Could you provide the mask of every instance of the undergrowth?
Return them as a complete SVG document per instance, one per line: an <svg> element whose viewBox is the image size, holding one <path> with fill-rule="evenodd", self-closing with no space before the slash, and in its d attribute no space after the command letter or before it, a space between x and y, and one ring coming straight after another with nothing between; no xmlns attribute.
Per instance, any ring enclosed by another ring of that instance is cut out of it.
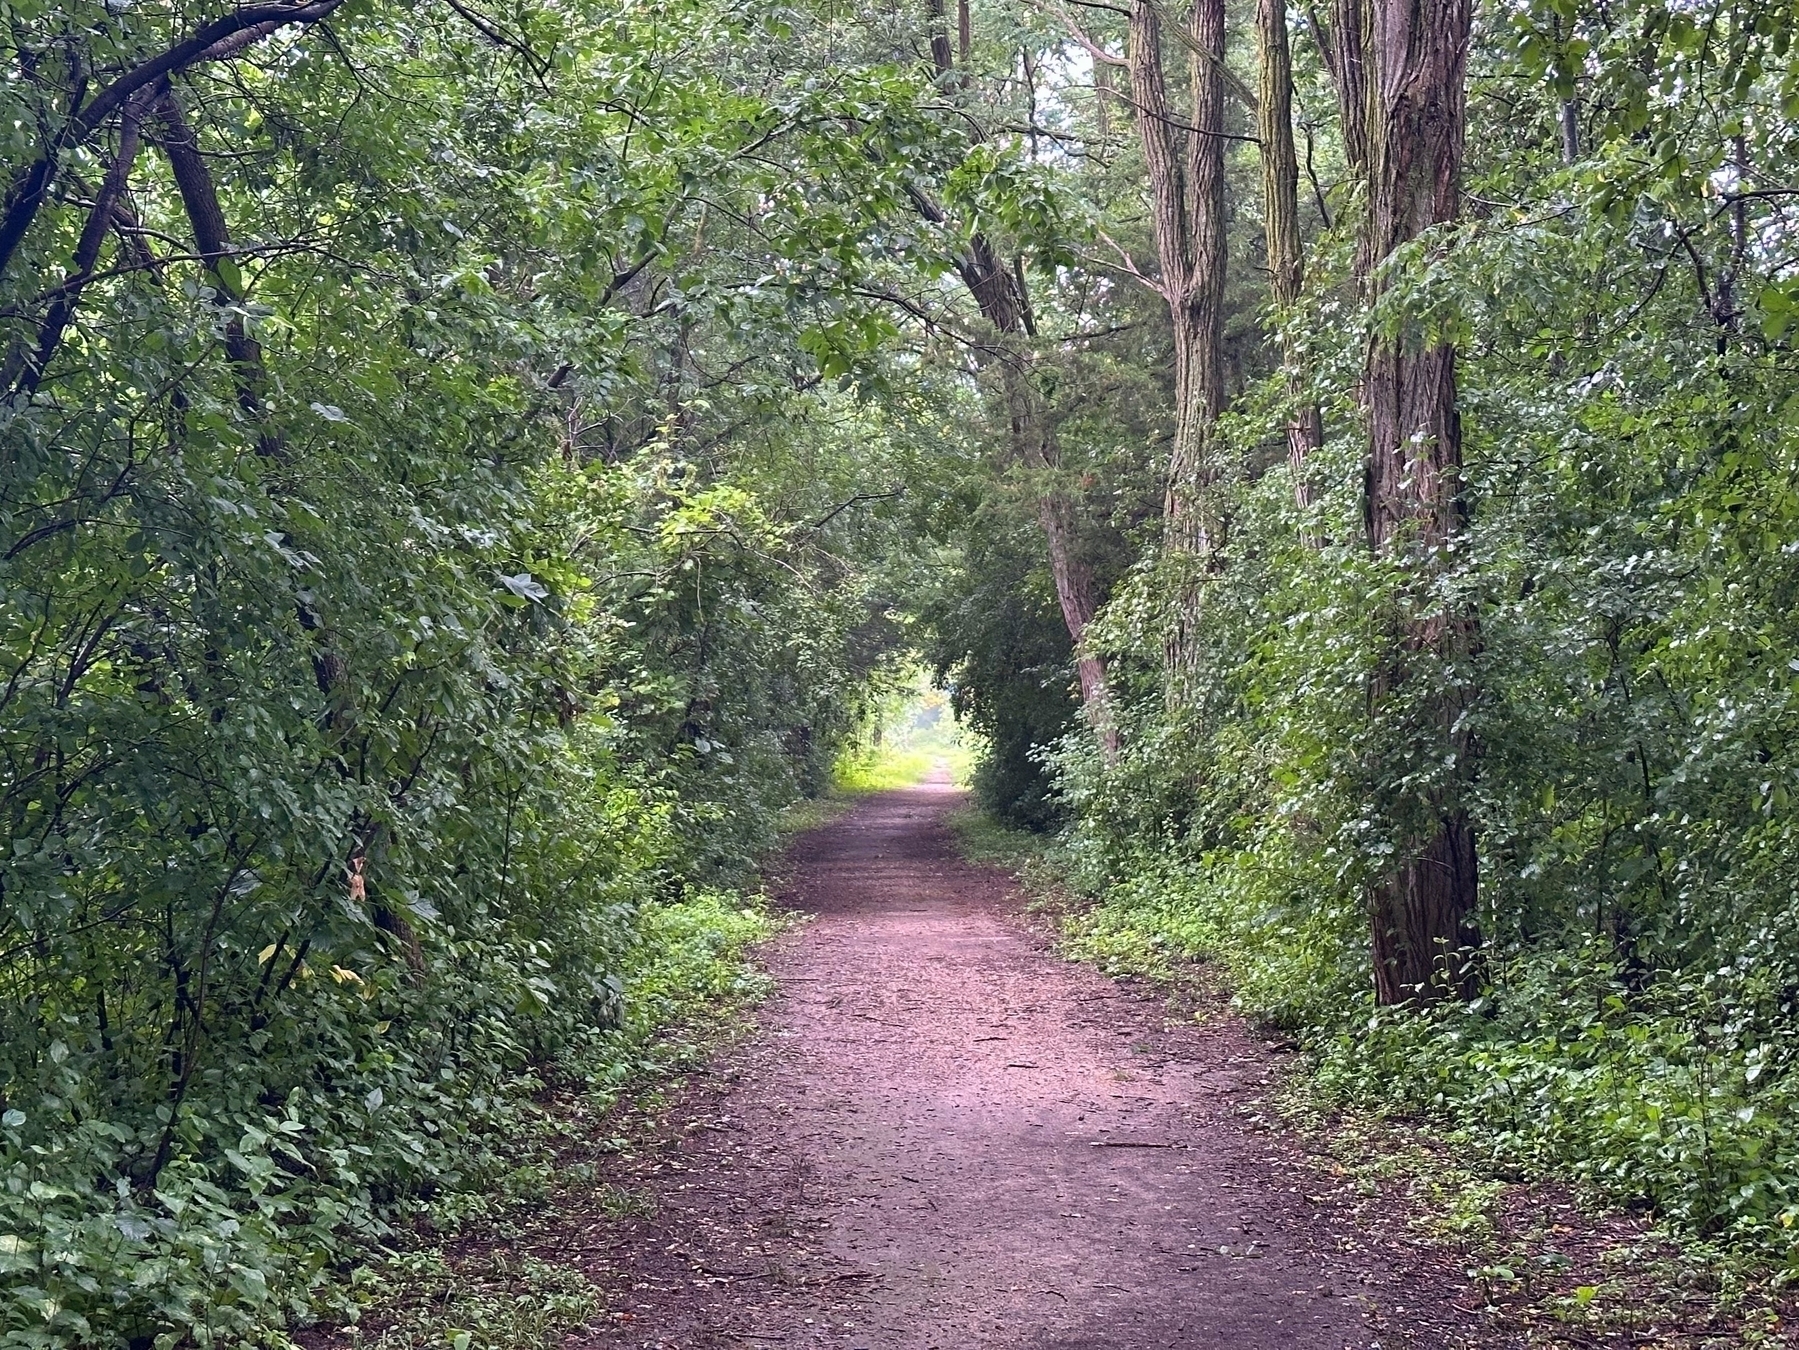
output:
<svg viewBox="0 0 1799 1350"><path fill-rule="evenodd" d="M625 984L622 1016L518 1110L516 1133L496 1147L506 1163L480 1191L447 1191L420 1202L367 1263L357 1266L327 1305L353 1350L536 1350L590 1320L601 1307L599 1294L576 1266L511 1249L526 1220L537 1222L568 1204L571 1193L611 1220L642 1212L643 1198L615 1187L592 1185L592 1166L578 1159L588 1150L624 1147L606 1133L621 1097L657 1092L657 1084L698 1067L741 1022L744 1009L767 993L769 979L748 961L748 949L772 935L776 924L760 903L733 892L702 892L644 912Z"/></svg>
<svg viewBox="0 0 1799 1350"><path fill-rule="evenodd" d="M353 1350L524 1350L535 1350L584 1325L600 1308L598 1293L579 1271L530 1257L515 1257L501 1250L486 1251L481 1258L451 1264L440 1250L428 1250L397 1259L388 1267L391 1278L404 1281L406 1295L392 1310L392 1318L376 1331L351 1328L346 1339Z"/></svg>
<svg viewBox="0 0 1799 1350"><path fill-rule="evenodd" d="M1799 1263L1799 1084L1778 1016L1761 1015L1778 997L1765 968L1745 960L1721 969L1676 973L1641 988L1605 942L1547 952L1531 947L1491 954L1481 997L1428 1010L1376 1008L1359 972L1358 913L1293 903L1283 892L1293 881L1260 858L1157 867L1105 888L1066 919L1067 948L1110 971L1167 975L1171 962L1209 960L1225 972L1241 1011L1294 1037L1303 1048L1315 1091L1331 1106L1433 1120L1452 1146L1509 1176L1570 1179L1625 1205L1646 1205L1680 1238L1789 1268Z"/></svg>

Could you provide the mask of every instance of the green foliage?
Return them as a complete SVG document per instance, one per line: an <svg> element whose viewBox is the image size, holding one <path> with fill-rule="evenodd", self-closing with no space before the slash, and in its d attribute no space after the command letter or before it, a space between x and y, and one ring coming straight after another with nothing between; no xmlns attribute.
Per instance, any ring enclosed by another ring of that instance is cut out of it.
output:
<svg viewBox="0 0 1799 1350"><path fill-rule="evenodd" d="M551 1082L605 1095L651 1062L658 1028L744 996L741 948L767 926L739 897L789 801L821 789L899 632L890 605L913 556L888 499L916 445L904 380L890 382L894 414L858 401L808 334L846 332L864 359L892 333L854 284L883 258L936 247L878 240L882 208L903 198L893 157L951 161L912 107L921 81L877 59L845 63L809 19L674 0L635 12L532 6L503 21L376 2L204 50L137 101L94 103L230 6L119 6L93 22L54 5L14 7L5 39L8 182L0 295L0 871L0 1346L213 1345L301 1321L359 1252L426 1212L447 1224L532 1181L514 1146L544 1126L535 1098ZM109 173L130 178L114 209L95 210Z"/></svg>
<svg viewBox="0 0 1799 1350"><path fill-rule="evenodd" d="M914 786L936 771L946 772L953 782L966 780L972 755L945 694L929 685L924 671L912 670L910 678L897 681L875 704L861 733L844 748L833 771L833 786L840 792L856 795Z"/></svg>
<svg viewBox="0 0 1799 1350"><path fill-rule="evenodd" d="M1799 1149L1793 1106L1799 852L1799 495L1799 372L1792 349L1794 180L1799 165L1790 5L1688 9L1654 2L1598 13L1559 1L1487 8L1476 22L1464 217L1383 258L1373 307L1353 275L1362 198L1326 111L1336 103L1321 56L1296 28L1300 115L1307 131L1308 296L1293 315L1270 316L1254 281L1234 280L1227 329L1232 401L1208 441L1226 544L1203 574L1159 556L1153 532L1082 497L1087 529L1118 528L1142 560L1105 568L1107 602L1083 643L1105 662L1115 755L1077 721L1031 714L1070 680L1033 541L1004 531L997 489L959 540L968 574L930 614L971 716L993 739L987 794L1003 815L1061 826L1057 855L1091 906L1068 919L1073 949L1116 970L1166 974L1196 955L1225 966L1244 1010L1297 1034L1330 1100L1437 1118L1470 1156L1512 1171L1569 1176L1656 1211L1679 1233L1791 1263ZM1413 561L1370 556L1364 520L1360 369L1370 333L1457 342L1470 528L1444 555ZM1448 799L1471 813L1480 843L1481 998L1442 1009L1376 1010L1369 978L1369 890ZM1096 150L1063 180L1142 270L1139 170L1127 145L1109 159ZM1305 464L1308 504L1297 506L1284 433L1294 373L1324 413L1328 443ZM1233 276L1259 268L1253 150L1231 152ZM1162 444L1135 388L1090 380L1090 397L1144 433L1117 457L1154 467ZM1477 615L1480 638L1464 659L1439 659L1405 644L1407 629L1453 612ZM1474 770L1447 754L1441 708L1465 706ZM1069 103L1083 144L1106 144L1098 111ZM1191 659L1171 691L1162 653L1178 631ZM1133 340L1147 365L1166 359L1147 331ZM1069 274L1052 303L1071 304L1087 283ZM1282 370L1277 321L1301 366Z"/></svg>
<svg viewBox="0 0 1799 1350"><path fill-rule="evenodd" d="M842 792L858 795L914 786L925 778L935 766L936 757L927 751L879 746L850 751L839 761L834 776L835 786Z"/></svg>
<svg viewBox="0 0 1799 1350"><path fill-rule="evenodd" d="M1054 820L1047 774L1036 749L1065 734L1077 714L1068 679L1069 642L1029 536L1015 527L1002 536L990 518L967 539L952 575L944 578L924 618L933 639L926 651L939 679L948 683L957 716L983 737L984 745L971 779L976 794L986 807L1010 822L1042 830Z"/></svg>
<svg viewBox="0 0 1799 1350"><path fill-rule="evenodd" d="M357 1350L530 1350L586 1324L599 1306L595 1290L577 1271L529 1257L515 1258L493 1251L484 1258L451 1266L437 1252L391 1262L383 1275L405 1285L409 1296L378 1331L350 1328L347 1340Z"/></svg>

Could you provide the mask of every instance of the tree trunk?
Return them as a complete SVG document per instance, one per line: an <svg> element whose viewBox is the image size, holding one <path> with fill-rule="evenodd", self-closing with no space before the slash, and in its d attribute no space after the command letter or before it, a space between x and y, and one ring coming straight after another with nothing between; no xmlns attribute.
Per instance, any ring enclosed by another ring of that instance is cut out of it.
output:
<svg viewBox="0 0 1799 1350"><path fill-rule="evenodd" d="M156 142L167 157L195 239L196 249L205 264L218 307L224 312L223 345L233 369L240 408L257 431L258 454L278 458L283 450L279 440L267 427L263 394L266 381L261 345L247 330L240 310L246 296L233 259L234 250L213 180L197 140L172 90L164 93L151 110L161 127Z"/></svg>
<svg viewBox="0 0 1799 1350"><path fill-rule="evenodd" d="M1127 63L1137 126L1147 166L1161 292L1169 308L1174 338L1175 430L1165 493L1164 551L1176 571L1175 615L1164 645L1170 699L1180 701L1194 662L1200 601L1199 574L1216 568L1224 529L1216 501L1212 430L1225 401L1222 343L1226 259L1224 233L1224 0L1193 0L1182 45L1188 46L1189 122L1178 116L1169 96L1157 0L1132 0Z"/></svg>
<svg viewBox="0 0 1799 1350"><path fill-rule="evenodd" d="M1050 491L1039 498L1039 521L1047 540L1054 583L1061 612L1077 653L1077 671L1083 702L1110 751L1117 750L1116 730L1104 716L1105 680L1103 664L1097 656L1079 653L1085 631L1098 609L1097 587L1091 569L1080 559L1076 546L1077 530L1075 505L1065 494Z"/></svg>
<svg viewBox="0 0 1799 1350"><path fill-rule="evenodd" d="M1329 30L1320 34L1321 51L1330 72L1337 98L1341 137L1349 170L1358 178L1366 173L1369 152L1368 137L1369 94L1365 56L1368 38L1368 17L1367 0L1334 0Z"/></svg>
<svg viewBox="0 0 1799 1350"><path fill-rule="evenodd" d="M1323 444L1322 417L1317 403L1307 396L1298 353L1284 326L1299 300L1303 283L1303 257L1298 215L1298 164L1292 121L1293 82L1285 0L1257 0L1256 23L1259 56L1258 127L1261 151L1267 257L1274 310L1283 325L1282 352L1289 404L1287 439L1295 502L1304 509L1314 500L1306 476L1306 458Z"/></svg>
<svg viewBox="0 0 1799 1350"><path fill-rule="evenodd" d="M1021 266L1006 267L985 235L973 234L955 263L959 277L995 335L976 355L982 366L997 370L1007 411L1009 449L1012 461L1048 478L1059 467L1059 449L1047 407L1035 378L1033 345L1037 334ZM1098 612L1098 583L1078 548L1078 511L1068 495L1052 484L1041 488L1037 502L1038 521L1043 531L1058 601L1075 653L1083 709L1109 760L1118 751L1118 733L1108 711L1104 664L1097 656L1080 653L1085 631ZM941 84L948 82L953 73L945 0L926 0L933 62ZM957 0L957 42L965 64L973 43L967 0ZM943 207L915 188L911 198L921 215L939 225L947 220Z"/></svg>
<svg viewBox="0 0 1799 1350"><path fill-rule="evenodd" d="M85 287L96 270L106 237L113 227L115 211L126 190L139 151L141 107L135 102L128 104L122 120L116 152L91 207L68 272L39 325L36 349L17 378L15 393L27 399L37 391L64 338Z"/></svg>
<svg viewBox="0 0 1799 1350"><path fill-rule="evenodd" d="M1394 822L1398 861L1371 889L1370 906L1376 989L1382 1003L1467 995L1476 981L1470 962L1478 878L1474 830L1461 799L1476 751L1460 724L1470 693L1449 671L1464 667L1479 643L1476 617L1469 611L1428 606L1432 578L1447 566L1449 547L1465 526L1454 348L1426 340L1420 324L1409 322L1395 335L1371 339L1365 368L1370 440L1367 470L1366 521L1371 547L1414 570L1416 607L1395 618L1395 654L1373 682L1372 697L1376 712L1426 662L1445 683L1424 697L1407 734L1430 746L1432 756L1453 766L1447 782L1434 788L1421 819ZM1370 105L1368 257L1379 259L1458 213L1465 126L1465 76L1470 25L1470 0L1371 0L1370 50L1374 88Z"/></svg>
<svg viewBox="0 0 1799 1350"><path fill-rule="evenodd" d="M1189 54L1190 128L1185 130L1169 96L1159 15L1154 0L1134 0L1130 21L1129 68L1136 119L1147 165L1161 287L1170 310L1174 334L1176 423L1166 491L1166 530L1171 549L1208 555L1218 542L1208 491L1215 474L1209 460L1210 430L1223 406L1222 329L1225 259L1224 245L1223 72L1224 9L1222 0L1195 0L1188 22L1190 40L1201 50Z"/></svg>
<svg viewBox="0 0 1799 1350"><path fill-rule="evenodd" d="M1330 74L1338 105L1340 134L1352 183L1366 186L1369 155L1370 86L1368 80L1369 0L1333 0L1330 27L1324 30L1314 13L1313 22L1320 50ZM1370 268L1370 235L1366 229L1359 232L1352 273L1360 296L1365 299ZM1357 403L1365 405L1365 390L1357 388Z"/></svg>
<svg viewBox="0 0 1799 1350"><path fill-rule="evenodd" d="M1104 664L1099 657L1081 651L1085 631L1099 610L1098 584L1079 547L1079 513L1075 502L1052 481L1061 460L1051 418L1020 342L1003 347L998 356L1009 415L1009 446L1012 461L1048 481L1037 487L1037 519L1045 537L1056 598L1076 655L1076 667L1084 711L1109 760L1119 749L1118 731L1108 709Z"/></svg>

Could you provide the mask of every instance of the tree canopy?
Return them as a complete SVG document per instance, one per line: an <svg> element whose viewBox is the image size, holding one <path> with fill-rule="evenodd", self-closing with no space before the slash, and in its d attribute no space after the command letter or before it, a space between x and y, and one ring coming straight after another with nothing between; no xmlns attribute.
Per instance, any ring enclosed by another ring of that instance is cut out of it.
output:
<svg viewBox="0 0 1799 1350"><path fill-rule="evenodd" d="M984 744L976 792L1002 819L1057 836L1073 883L1091 896L1076 942L1124 961L1171 950L1221 961L1246 1012L1293 1030L1338 1098L1440 1116L1503 1164L1576 1175L1696 1231L1787 1262L1799 1206L1799 1011L1799 321L1799 62L1788 0L1493 0L922 4L417 0L5 0L0 296L0 1346L225 1344L315 1316L366 1244L506 1170L505 1137L544 1083L608 1084L629 1069L680 961L727 936L785 805L825 790L836 758L908 661L927 662Z"/></svg>

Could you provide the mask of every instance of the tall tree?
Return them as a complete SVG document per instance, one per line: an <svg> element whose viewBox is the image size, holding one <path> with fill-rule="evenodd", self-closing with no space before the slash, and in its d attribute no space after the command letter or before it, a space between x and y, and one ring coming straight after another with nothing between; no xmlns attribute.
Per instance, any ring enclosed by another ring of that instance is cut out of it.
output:
<svg viewBox="0 0 1799 1350"><path fill-rule="evenodd" d="M1177 113L1164 60L1161 10L1154 0L1134 0L1129 19L1128 67L1136 121L1147 167L1159 271L1157 287L1169 306L1174 335L1175 433L1170 458L1165 512L1168 547L1178 554L1210 555L1221 542L1212 497L1211 429L1224 405L1223 315L1226 274L1224 148L1224 0L1194 0L1182 23L1181 44L1186 48L1190 102L1186 119Z"/></svg>
<svg viewBox="0 0 1799 1350"><path fill-rule="evenodd" d="M1286 429L1295 500L1302 508L1311 504L1312 496L1305 475L1305 459L1323 443L1322 417L1317 402L1307 396L1297 348L1285 331L1285 322L1300 297L1304 272L1298 205L1298 164L1292 124L1293 77L1285 0L1258 0L1255 19L1259 61L1257 121L1261 152L1267 259L1274 310L1283 323L1282 358L1290 404Z"/></svg>
<svg viewBox="0 0 1799 1350"><path fill-rule="evenodd" d="M1454 346L1411 317L1394 332L1377 333L1369 344L1365 374L1369 429L1365 511L1370 546L1416 573L1403 614L1395 615L1394 651L1373 682L1376 712L1391 712L1401 688L1431 668L1434 688L1405 691L1406 733L1426 743L1435 762L1451 764L1447 780L1430 785L1423 810L1395 813L1396 861L1375 883L1370 897L1374 971L1379 999L1389 1004L1464 992L1472 981L1465 953L1474 945L1477 865L1474 830L1458 790L1470 772L1474 745L1464 725L1468 691L1460 674L1478 643L1477 619L1467 608L1441 601L1432 582L1446 568L1456 537L1466 526ZM1369 111L1367 253L1380 261L1458 214L1466 120L1465 80L1471 17L1469 0L1372 0L1369 53L1374 67ZM1377 268L1373 280L1376 296L1397 283Z"/></svg>
<svg viewBox="0 0 1799 1350"><path fill-rule="evenodd" d="M1045 539L1056 598L1076 654L1076 668L1084 710L1109 754L1117 749L1116 729L1107 712L1105 668L1101 657L1083 648L1083 638L1100 605L1100 587L1080 548L1078 504L1056 480L1061 454L1049 408L1037 380L1037 330L1021 258L1006 262L992 237L973 230L954 261L956 271L989 328L976 345L977 359L996 378L1007 421L1007 449L1012 462L1038 477L1036 515ZM943 0L929 0L930 43L937 84L946 90L966 83L971 31L966 3L958 9L958 43L964 70L955 70ZM916 188L911 197L920 214L937 225L947 222L945 209Z"/></svg>

